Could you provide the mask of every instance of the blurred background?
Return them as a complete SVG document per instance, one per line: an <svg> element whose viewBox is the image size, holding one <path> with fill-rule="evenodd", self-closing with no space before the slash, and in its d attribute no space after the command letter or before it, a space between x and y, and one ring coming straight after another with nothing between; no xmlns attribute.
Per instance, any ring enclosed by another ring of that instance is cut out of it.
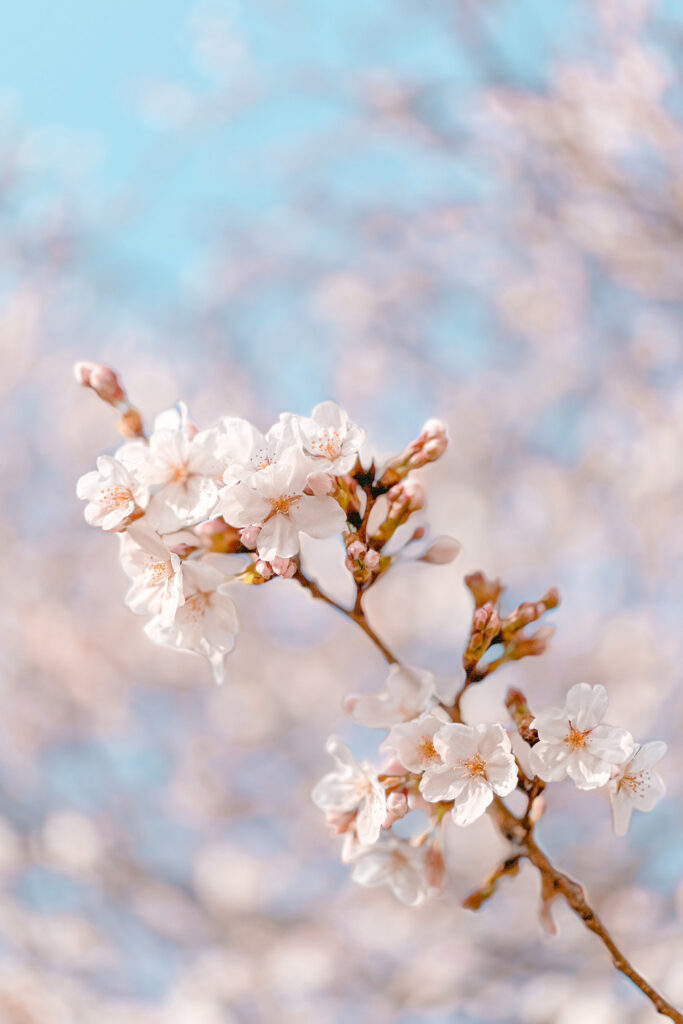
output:
<svg viewBox="0 0 683 1024"><path fill-rule="evenodd" d="M470 716L499 721L505 688L521 685L533 706L556 702L575 681L603 683L611 695L610 721L671 745L662 769L669 797L616 840L605 795L558 784L537 835L557 864L580 878L619 943L647 977L683 1004L682 654L683 478L683 165L682 10L675 0L450 0L350 0L336 5L304 0L90 4L31 0L4 12L0 52L0 414L5 442L0 490L4 544L0 656L0 1021L4 1024L514 1024L652 1024L660 1017L613 969L601 945L559 906L557 938L540 933L535 872L525 869L474 916L458 907L503 852L486 819L449 835L450 886L442 897L417 910L398 905L387 891L355 888L309 792L329 766L323 743L332 730L370 757L381 734L351 728L340 710L344 693L379 689L385 667L362 633L286 581L236 591L243 628L221 689L202 660L151 645L122 602L126 587L114 540L85 525L74 482L118 443L109 409L72 382L73 359L114 364L147 420L182 397L204 427L222 414L243 414L265 429L282 409L302 413L329 396L344 404L377 452L399 451L430 415L447 420L453 441L445 459L423 471L430 495L424 521L462 541L462 555L452 566L400 565L381 581L367 602L376 630L399 655L454 685L471 608L461 576L477 568L505 579L507 608L557 585L563 596L549 653L504 669L464 703ZM343 593L342 553L334 543L312 542L305 551L310 571L335 593Z"/></svg>

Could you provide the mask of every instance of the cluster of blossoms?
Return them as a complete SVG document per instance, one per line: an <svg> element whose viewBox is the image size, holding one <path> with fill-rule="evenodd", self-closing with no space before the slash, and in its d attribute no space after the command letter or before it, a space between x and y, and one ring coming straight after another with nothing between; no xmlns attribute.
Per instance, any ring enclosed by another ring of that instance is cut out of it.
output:
<svg viewBox="0 0 683 1024"><path fill-rule="evenodd" d="M153 641L200 653L209 659L217 681L223 679L225 655L232 649L239 626L233 597L235 584L261 584L277 577L290 578L297 575L301 533L320 539L339 536L345 545L347 569L367 587L392 563L384 547L396 531L424 502L422 485L409 473L442 454L447 443L445 426L434 420L425 425L419 437L378 473L360 463L364 433L334 401L323 402L307 417L286 413L264 434L243 418L225 417L209 429L199 430L182 404L157 416L150 436L144 436L141 417L130 405L115 372L98 364L80 363L75 368L76 378L121 412L119 428L128 440L112 454L98 457L96 469L80 477L76 493L86 502L86 522L119 535L122 568L132 581L125 602L134 613L149 617L145 631ZM450 560L458 549L449 539L433 544L422 556L435 561ZM369 513L380 496L385 503L373 534L368 532ZM225 553L243 556L236 572L225 571Z"/></svg>
<svg viewBox="0 0 683 1024"><path fill-rule="evenodd" d="M393 665L383 690L374 695L348 697L347 709L356 723L388 730L378 750L384 758L379 768L356 762L348 748L337 738L331 738L327 748L337 764L315 787L312 797L336 832L344 833L342 860L353 865L352 879L365 886L388 885L401 901L416 906L441 887L444 875L442 828L449 817L459 827L468 826L483 815L494 799L509 796L517 787L533 795L530 811L533 822L544 812L544 799L540 794L545 784L569 777L582 790L605 788L610 798L616 834L626 833L633 809L651 811L665 791L662 781L653 768L666 751L666 743L655 741L639 746L628 731L602 723L609 702L605 688L581 683L571 687L563 708L549 707L532 717L518 691L510 691L507 702L519 727L520 740L514 753L510 735L502 723L466 725L459 720L459 709L438 699L434 677L426 671ZM415 838L399 838L391 831L394 823L416 809L427 813L428 825Z"/></svg>
<svg viewBox="0 0 683 1024"><path fill-rule="evenodd" d="M650 811L665 792L654 767L667 750L663 742L636 743L628 731L603 723L609 701L604 687L579 683L569 690L564 706L532 712L520 690L508 690L506 706L515 729L509 732L504 722L465 724L461 704L467 690L508 662L544 653L554 627L536 623L560 602L555 590L504 615L499 608L502 586L478 572L465 578L475 605L463 659L464 681L452 699L442 697L430 672L401 665L368 624L362 598L397 558L414 557L439 565L455 558L460 546L449 536L427 542L424 525L410 526L411 517L424 506L424 490L414 471L440 457L447 447L446 428L432 419L401 453L379 467L362 456L364 434L333 401L323 402L307 418L286 412L264 435L242 418L226 417L209 429L199 430L182 404L158 416L149 437L113 370L94 364L80 363L75 377L120 412L118 428L127 440L112 456L105 455L77 483L87 522L119 535L122 567L132 581L125 601L134 613L147 616L146 631L153 641L200 653L208 658L219 681L239 627L233 595L240 585L263 584L278 577L291 579L359 624L392 666L382 692L348 697L346 709L356 723L387 731L380 745L381 765L358 763L342 740L331 737L327 746L336 766L314 787L313 798L343 841L342 859L352 865L352 878L363 886L388 886L403 903L416 906L441 889L444 880L443 833L447 821L466 828L487 812L513 851L464 905L475 910L492 895L500 878L517 872L520 860L526 857L541 873L542 921L551 928L550 904L559 896L607 946L618 969L634 981L660 1011L683 1024L683 1016L652 989L621 954L588 903L580 886L554 867L535 842L533 829L545 810L545 786L569 777L580 790L605 789L610 799L616 834L626 833L633 809ZM300 534L316 538L339 537L357 595L349 609L325 595L300 567ZM515 815L504 801L517 789L526 797L526 811ZM227 572L225 555L242 556L235 572Z"/></svg>

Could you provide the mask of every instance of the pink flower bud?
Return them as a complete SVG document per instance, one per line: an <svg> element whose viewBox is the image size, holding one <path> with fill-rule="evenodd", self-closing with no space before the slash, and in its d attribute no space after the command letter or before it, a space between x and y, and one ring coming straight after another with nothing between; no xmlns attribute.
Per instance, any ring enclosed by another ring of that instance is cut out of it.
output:
<svg viewBox="0 0 683 1024"><path fill-rule="evenodd" d="M366 553L366 547L359 539L351 543L347 548L347 553L350 558L355 559L361 558Z"/></svg>
<svg viewBox="0 0 683 1024"><path fill-rule="evenodd" d="M434 461L440 457L446 450L448 443L448 437L438 437L427 441L424 445L423 449L423 453L426 461Z"/></svg>
<svg viewBox="0 0 683 1024"><path fill-rule="evenodd" d="M408 813L408 802L406 793L401 791L395 791L388 795L386 802L387 807L396 818L401 817Z"/></svg>
<svg viewBox="0 0 683 1024"><path fill-rule="evenodd" d="M380 556L379 552L373 549L368 549L364 557L364 563L367 568L373 570L378 569L380 561Z"/></svg>
<svg viewBox="0 0 683 1024"><path fill-rule="evenodd" d="M430 440L442 438L447 438L447 425L442 421L435 418L430 418L423 426L421 431L420 438L424 440Z"/></svg>
<svg viewBox="0 0 683 1024"><path fill-rule="evenodd" d="M250 525L242 529L240 533L240 539L243 546L252 551L256 546L258 536L262 527L259 523L254 525Z"/></svg>
<svg viewBox="0 0 683 1024"><path fill-rule="evenodd" d="M114 370L101 364L84 361L74 364L74 375L77 382L92 389L106 402L113 404L125 402L125 394Z"/></svg>
<svg viewBox="0 0 683 1024"><path fill-rule="evenodd" d="M459 542L453 538L448 536L440 536L434 541L420 559L425 562L433 564L446 564L452 562L457 556L461 550L461 546Z"/></svg>
<svg viewBox="0 0 683 1024"><path fill-rule="evenodd" d="M271 561L272 571L277 575L283 578L292 578L296 573L297 567L295 562L291 559L278 556Z"/></svg>
<svg viewBox="0 0 683 1024"><path fill-rule="evenodd" d="M271 578L273 574L273 570L269 562L259 559L255 563L255 568L259 575L267 580Z"/></svg>
<svg viewBox="0 0 683 1024"><path fill-rule="evenodd" d="M386 803L386 816L381 826L386 829L391 828L394 823L408 813L408 800L405 792L393 792L387 796Z"/></svg>
<svg viewBox="0 0 683 1024"><path fill-rule="evenodd" d="M387 495L390 503L389 516L394 519L405 512L415 511L423 507L425 499L424 487L420 481L413 477L409 477L390 489Z"/></svg>

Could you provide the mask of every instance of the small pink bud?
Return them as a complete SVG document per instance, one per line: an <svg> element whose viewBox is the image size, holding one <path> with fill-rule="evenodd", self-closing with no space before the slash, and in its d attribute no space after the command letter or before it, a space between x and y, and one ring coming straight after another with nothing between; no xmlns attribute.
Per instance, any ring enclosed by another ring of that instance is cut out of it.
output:
<svg viewBox="0 0 683 1024"><path fill-rule="evenodd" d="M111 404L125 402L125 394L114 370L101 364L84 361L74 364L74 375L77 382L94 390L99 397Z"/></svg>
<svg viewBox="0 0 683 1024"><path fill-rule="evenodd" d="M367 568L373 570L378 569L380 561L380 556L379 552L373 549L369 549L364 557L364 563Z"/></svg>
<svg viewBox="0 0 683 1024"><path fill-rule="evenodd" d="M391 828L393 824L407 814L409 809L407 797L405 793L395 791L388 795L386 801L386 816L383 822L382 827L386 829Z"/></svg>
<svg viewBox="0 0 683 1024"><path fill-rule="evenodd" d="M388 795L386 802L387 808L394 814L396 818L401 817L408 813L408 802L406 792L394 791Z"/></svg>
<svg viewBox="0 0 683 1024"><path fill-rule="evenodd" d="M267 580L271 578L273 574L273 570L269 562L259 559L255 563L255 568L259 575Z"/></svg>
<svg viewBox="0 0 683 1024"><path fill-rule="evenodd" d="M433 564L447 564L453 561L457 556L461 550L461 546L459 542L453 538L448 536L440 536L434 541L420 559L422 561Z"/></svg>
<svg viewBox="0 0 683 1024"><path fill-rule="evenodd" d="M262 528L260 524L254 524L243 528L240 533L240 539L243 546L252 551L256 546L258 536Z"/></svg>
<svg viewBox="0 0 683 1024"><path fill-rule="evenodd" d="M276 556L271 563L272 571L277 575L283 578L292 578L296 573L297 565L292 559Z"/></svg>
<svg viewBox="0 0 683 1024"><path fill-rule="evenodd" d="M447 425L442 421L435 418L430 418L423 426L420 435L421 439L428 440L443 438L447 438Z"/></svg>
<svg viewBox="0 0 683 1024"><path fill-rule="evenodd" d="M424 487L420 481L413 477L409 477L390 489L387 496L390 502L389 515L392 519L405 511L410 512L415 511L423 507L425 499L425 492Z"/></svg>
<svg viewBox="0 0 683 1024"><path fill-rule="evenodd" d="M366 547L359 539L351 543L347 548L347 553L350 558L355 559L361 558L366 553Z"/></svg>

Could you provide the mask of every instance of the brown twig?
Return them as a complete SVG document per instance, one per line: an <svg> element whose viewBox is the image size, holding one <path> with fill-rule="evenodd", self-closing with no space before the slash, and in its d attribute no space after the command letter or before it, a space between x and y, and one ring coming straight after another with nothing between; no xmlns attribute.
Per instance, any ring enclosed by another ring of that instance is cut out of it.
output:
<svg viewBox="0 0 683 1024"><path fill-rule="evenodd" d="M357 594L353 610L337 603L320 589L314 581L305 576L300 567L293 578L311 593L313 597L323 601L351 620L362 629L380 651L389 664L398 664L398 660L386 646L370 626L365 615L361 602L362 592L358 587Z"/></svg>

